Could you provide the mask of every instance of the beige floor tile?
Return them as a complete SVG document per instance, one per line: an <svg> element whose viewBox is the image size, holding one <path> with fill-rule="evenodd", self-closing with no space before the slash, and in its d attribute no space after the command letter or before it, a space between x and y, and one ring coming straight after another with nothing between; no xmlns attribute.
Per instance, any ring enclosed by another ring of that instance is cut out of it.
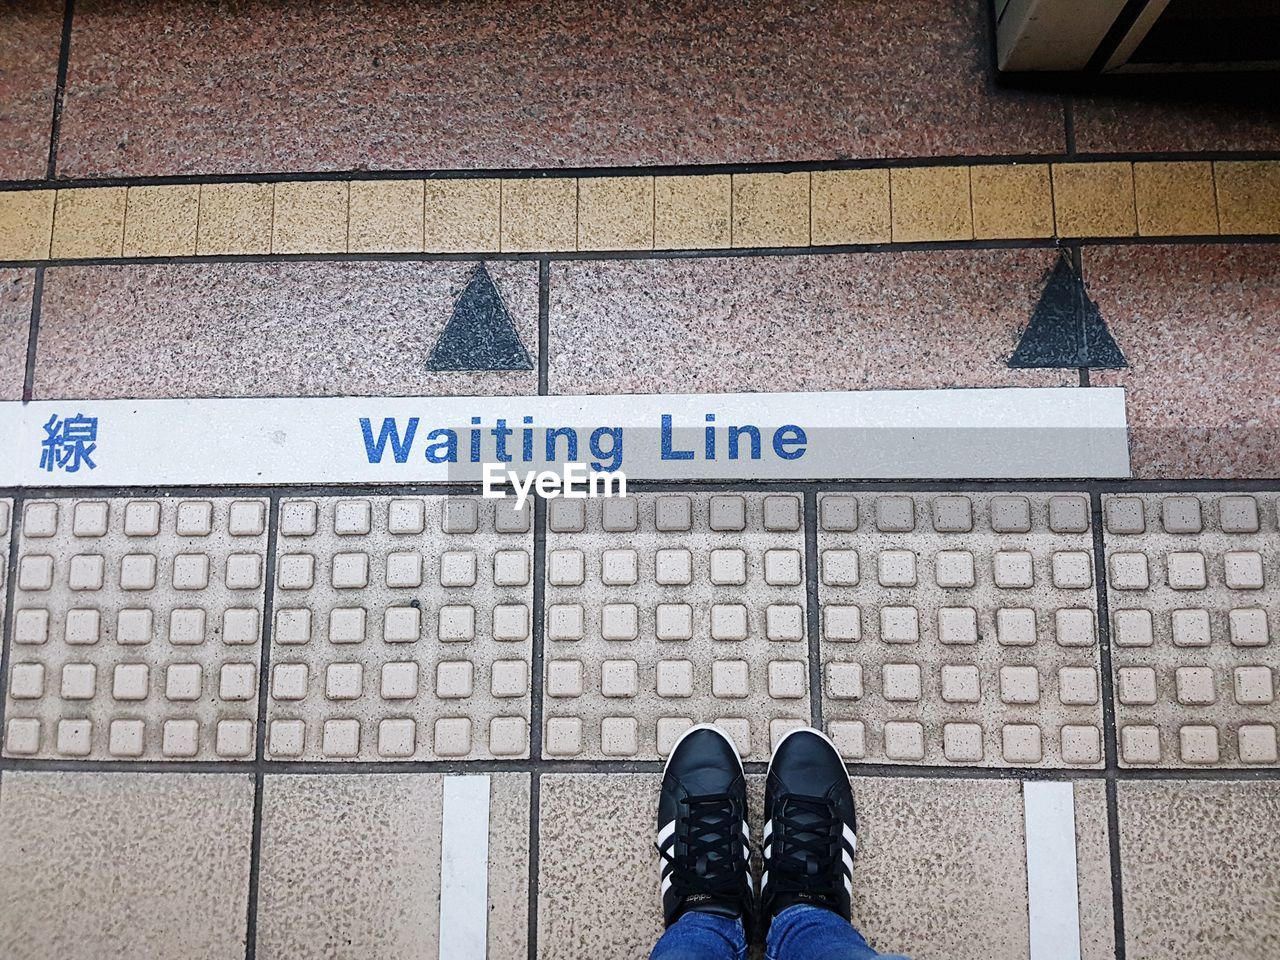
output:
<svg viewBox="0 0 1280 960"><path fill-rule="evenodd" d="M942 779L886 779L854 776L859 846L855 869L854 922L878 951L904 953L918 960L1025 960L1029 957L1025 835L1020 782L1014 781ZM644 957L662 930L658 893L658 868L651 841L660 775L544 775L540 782L539 956L545 960L591 956ZM1110 959L1111 895L1103 784L1099 781L1075 786L1082 960ZM753 836L758 840L762 817L763 775L748 777Z"/></svg>
<svg viewBox="0 0 1280 960"><path fill-rule="evenodd" d="M891 495L823 494L819 501L819 565L825 720L829 732L850 760L1003 766L1097 767L1102 763L1102 712L1089 503L1085 494L1015 495Z"/></svg>
<svg viewBox="0 0 1280 960"><path fill-rule="evenodd" d="M1052 164L1052 171L1056 227L1058 235L1065 237L1105 236L1133 236L1136 232L1132 165L1126 162Z"/></svg>
<svg viewBox="0 0 1280 960"><path fill-rule="evenodd" d="M1207 960L1268 960L1280 955L1280 910L1277 906L1276 864L1280 861L1280 783L1169 782L1121 782L1117 788L1124 900L1126 955L1131 960L1173 960L1190 955Z"/></svg>
<svg viewBox="0 0 1280 960"><path fill-rule="evenodd" d="M378 774L374 775L268 776L264 780L262 855L258 915L257 955L265 960L314 957L434 960L439 956L439 913L443 776L434 774ZM489 851L489 957L493 960L524 960L527 954L529 775L497 773L491 780Z"/></svg>
<svg viewBox="0 0 1280 960"><path fill-rule="evenodd" d="M174 185L170 186L135 186L128 189L123 250L123 256L130 257L190 256L195 254L197 247L197 228L201 188L197 185Z"/></svg>
<svg viewBox="0 0 1280 960"><path fill-rule="evenodd" d="M970 169L975 239L1035 238L1052 236L1054 227L1052 194L1048 164L997 165L975 165Z"/></svg>
<svg viewBox="0 0 1280 960"><path fill-rule="evenodd" d="M204 960L240 960L244 957L254 789L252 776L210 774L39 773L6 771L0 781L0 863L0 954L11 960L100 960L105 957L200 958Z"/></svg>
<svg viewBox="0 0 1280 960"><path fill-rule="evenodd" d="M1223 234L1269 234L1280 233L1280 161L1215 161L1214 167L1219 217Z"/></svg>
<svg viewBox="0 0 1280 960"><path fill-rule="evenodd" d="M174 498L35 500L24 505L14 598L13 643L7 691L5 755L96 759L237 760L253 756L263 599L267 514L266 500Z"/></svg>
<svg viewBox="0 0 1280 960"><path fill-rule="evenodd" d="M863 169L859 170L819 171L812 173L811 198L811 239L814 246L889 242L891 238L889 173L888 169Z"/></svg>
<svg viewBox="0 0 1280 960"><path fill-rule="evenodd" d="M733 195L732 206L732 242L734 247L775 247L808 246L810 242L810 173L785 173L734 174L732 178Z"/></svg>
<svg viewBox="0 0 1280 960"><path fill-rule="evenodd" d="M501 181L496 179L449 179L425 181L425 251L429 253L444 252L496 252L500 247Z"/></svg>
<svg viewBox="0 0 1280 960"><path fill-rule="evenodd" d="M108 187L104 188L71 188L58 190L55 208L51 252L53 259L120 257L122 249L127 192L125 187Z"/></svg>
<svg viewBox="0 0 1280 960"><path fill-rule="evenodd" d="M575 250L577 242L577 201L578 181L573 178L523 179L501 180L501 245L504 252L550 252Z"/></svg>
<svg viewBox="0 0 1280 960"><path fill-rule="evenodd" d="M539 828L538 955L541 960L580 960L584 957L645 958L663 929L659 895L657 856L653 849L655 807L660 781L659 775L612 775L543 775L540 779Z"/></svg>
<svg viewBox="0 0 1280 960"><path fill-rule="evenodd" d="M1154 162L1133 164L1138 231L1141 236L1194 235L1217 235L1219 228L1215 199L1213 169L1209 161L1192 162Z"/></svg>
<svg viewBox="0 0 1280 960"><path fill-rule="evenodd" d="M200 256L271 253L274 198L274 186L268 183L201 184L197 251Z"/></svg>
<svg viewBox="0 0 1280 960"><path fill-rule="evenodd" d="M717 249L730 247L731 241L731 214L732 178L728 175L708 175L704 176L668 176L655 178L655 232L654 245L656 249Z"/></svg>
<svg viewBox="0 0 1280 960"><path fill-rule="evenodd" d="M44 259L49 256L56 192L52 190L0 191L0 260L29 260Z"/></svg>
<svg viewBox="0 0 1280 960"><path fill-rule="evenodd" d="M1277 697L1280 693L1280 658L1275 611L1280 594L1280 553L1276 536L1280 498L1274 493L1109 495L1104 498L1108 586L1120 764L1127 766L1277 766Z"/></svg>
<svg viewBox="0 0 1280 960"><path fill-rule="evenodd" d="M281 505L268 715L267 755L275 759L365 760L520 757L528 755L532 598L532 535L528 509L517 515L510 500L435 497L287 499Z"/></svg>
<svg viewBox="0 0 1280 960"><path fill-rule="evenodd" d="M337 181L278 182L275 186L272 237L272 253L291 254L345 252L347 248L348 224L348 183Z"/></svg>
<svg viewBox="0 0 1280 960"><path fill-rule="evenodd" d="M423 249L424 182L420 180L385 180L381 181L352 181L350 185L349 235L348 248L350 252L419 252Z"/></svg>
<svg viewBox="0 0 1280 960"><path fill-rule="evenodd" d="M550 504L547 536L544 713L544 756L560 758L632 759L664 757L674 739L693 722L719 722L734 737L743 755L760 760L786 729L810 720L805 619L802 507L799 495L641 495L610 501L555 500Z"/></svg>
<svg viewBox="0 0 1280 960"><path fill-rule="evenodd" d="M901 952L917 960L1024 960L1029 957L1025 833L1019 781L854 778L855 795L859 811L859 847L855 870L854 920L877 950ZM1082 923L1081 957L1085 960L1105 960L1113 955L1108 943L1111 895L1102 784L1076 785L1077 861Z"/></svg>
<svg viewBox="0 0 1280 960"><path fill-rule="evenodd" d="M947 167L894 168L891 172L892 232L894 242L947 241L969 240L973 238L969 169L965 167Z"/></svg>
<svg viewBox="0 0 1280 960"><path fill-rule="evenodd" d="M625 250L652 249L654 240L654 181L652 177L629 176L583 178L579 180L578 250Z"/></svg>

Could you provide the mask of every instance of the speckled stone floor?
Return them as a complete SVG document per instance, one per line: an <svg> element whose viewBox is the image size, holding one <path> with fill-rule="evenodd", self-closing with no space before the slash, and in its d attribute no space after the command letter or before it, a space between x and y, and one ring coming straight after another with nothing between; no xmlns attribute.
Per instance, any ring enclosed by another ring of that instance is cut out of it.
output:
<svg viewBox="0 0 1280 960"><path fill-rule="evenodd" d="M1133 477L1009 482L1000 462L972 481L641 483L625 501L541 501L521 511L432 486L0 487L0 956L17 960L294 960L643 959L661 929L652 812L664 757L691 723L717 722L745 758L757 838L764 768L775 741L803 723L826 730L848 763L860 809L853 920L877 949L925 960L1270 960L1280 953L1280 112L1274 98L1065 92L1003 83L993 74L989 6L960 0L438 4L77 0L0 5L0 406L47 400L524 396L1060 387L1124 387ZM0 458L26 456L0 429ZM1046 953L1044 917L1065 923ZM1051 274L1070 295L1045 305ZM462 303L482 277L486 304Z"/></svg>

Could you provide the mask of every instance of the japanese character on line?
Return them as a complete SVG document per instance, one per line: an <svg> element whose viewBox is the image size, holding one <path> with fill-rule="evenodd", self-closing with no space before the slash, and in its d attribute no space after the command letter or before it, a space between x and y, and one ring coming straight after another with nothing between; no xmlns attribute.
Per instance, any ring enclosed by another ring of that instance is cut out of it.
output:
<svg viewBox="0 0 1280 960"><path fill-rule="evenodd" d="M71 473L78 472L83 464L90 470L97 468L92 456L95 452L99 418L78 414L60 420L54 413L43 426L46 436L41 442L40 468L50 473L56 469Z"/></svg>

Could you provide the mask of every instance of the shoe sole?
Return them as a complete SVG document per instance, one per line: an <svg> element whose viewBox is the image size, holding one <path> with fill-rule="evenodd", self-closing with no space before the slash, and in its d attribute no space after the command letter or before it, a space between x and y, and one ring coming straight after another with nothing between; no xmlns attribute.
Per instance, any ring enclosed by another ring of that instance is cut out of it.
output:
<svg viewBox="0 0 1280 960"><path fill-rule="evenodd" d="M782 737L772 751L770 759L770 766L784 743L793 735L803 733L815 735L825 742L831 749L847 772L847 764L834 743L824 732L812 727L801 727L790 731Z"/></svg>
<svg viewBox="0 0 1280 960"><path fill-rule="evenodd" d="M717 734L731 746L740 774L745 775L745 770L736 745L730 736L713 723L700 723L692 726L682 733L673 746L664 764L663 773L664 779L672 758L685 738L700 730L709 730Z"/></svg>

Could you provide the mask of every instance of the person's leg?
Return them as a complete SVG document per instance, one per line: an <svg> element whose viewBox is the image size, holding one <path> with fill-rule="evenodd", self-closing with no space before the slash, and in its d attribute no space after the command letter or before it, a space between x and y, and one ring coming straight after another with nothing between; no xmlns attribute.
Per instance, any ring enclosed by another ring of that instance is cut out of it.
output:
<svg viewBox="0 0 1280 960"><path fill-rule="evenodd" d="M878 954L849 922L831 910L799 903L782 910L771 922L767 940L767 960L880 960L907 960L903 957Z"/></svg>
<svg viewBox="0 0 1280 960"><path fill-rule="evenodd" d="M662 909L667 930L654 949L651 960L743 960L746 953L744 922L749 922L754 900L749 872L749 838L745 776L735 745L722 731L708 724L692 727L676 743L665 766L658 806L656 847L660 856Z"/></svg>
<svg viewBox="0 0 1280 960"><path fill-rule="evenodd" d="M742 919L723 917L708 913L690 912L684 914L668 928L653 949L649 960L744 960L747 948Z"/></svg>

